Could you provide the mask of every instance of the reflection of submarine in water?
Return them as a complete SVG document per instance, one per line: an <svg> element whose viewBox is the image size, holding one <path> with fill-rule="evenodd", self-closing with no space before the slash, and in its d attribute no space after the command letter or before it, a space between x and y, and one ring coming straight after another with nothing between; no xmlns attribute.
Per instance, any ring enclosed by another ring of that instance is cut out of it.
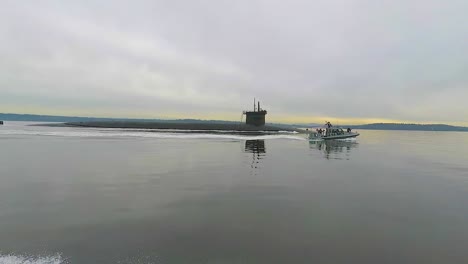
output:
<svg viewBox="0 0 468 264"><path fill-rule="evenodd" d="M353 148L357 148L359 144L355 141L332 140L327 140L325 141L309 141L309 146L311 149L315 149L321 151L323 151L326 158L330 158L330 154L342 154L344 153L349 154Z"/></svg>
<svg viewBox="0 0 468 264"><path fill-rule="evenodd" d="M264 140L246 140L245 145L245 152L253 153L258 154L266 153L265 144Z"/></svg>
<svg viewBox="0 0 468 264"><path fill-rule="evenodd" d="M261 159L265 156L266 150L265 145L265 141L263 140L246 140L245 143L245 152L254 154L252 156L252 160L251 167L253 168L257 168L257 165Z"/></svg>

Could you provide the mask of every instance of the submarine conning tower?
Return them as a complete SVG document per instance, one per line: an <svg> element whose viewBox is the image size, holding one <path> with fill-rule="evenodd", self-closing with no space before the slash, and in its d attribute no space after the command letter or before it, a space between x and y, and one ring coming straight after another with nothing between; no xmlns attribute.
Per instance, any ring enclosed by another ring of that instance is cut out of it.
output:
<svg viewBox="0 0 468 264"><path fill-rule="evenodd" d="M261 109L260 104L260 102L258 102L258 108L254 98L254 111L244 111L244 113L246 116L246 123L247 125L260 126L264 126L265 124L265 117L268 111Z"/></svg>

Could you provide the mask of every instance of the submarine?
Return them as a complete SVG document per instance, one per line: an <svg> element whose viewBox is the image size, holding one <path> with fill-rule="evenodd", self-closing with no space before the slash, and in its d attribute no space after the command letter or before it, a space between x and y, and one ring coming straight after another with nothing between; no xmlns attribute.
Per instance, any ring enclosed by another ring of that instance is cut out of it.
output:
<svg viewBox="0 0 468 264"><path fill-rule="evenodd" d="M218 121L214 122L212 121L190 120L147 121L129 121L125 120L105 121L96 121L72 122L64 123L65 126L76 127L109 128L143 129L173 130L177 130L177 132L195 132L200 131L213 133L222 132L227 132L245 134L259 134L264 133L286 131L291 132L299 130L287 127L268 125L266 123L267 110L261 108L260 102L255 102L254 98L254 109L252 110L242 112L242 117L240 122ZM244 115L245 117L245 123L243 123Z"/></svg>

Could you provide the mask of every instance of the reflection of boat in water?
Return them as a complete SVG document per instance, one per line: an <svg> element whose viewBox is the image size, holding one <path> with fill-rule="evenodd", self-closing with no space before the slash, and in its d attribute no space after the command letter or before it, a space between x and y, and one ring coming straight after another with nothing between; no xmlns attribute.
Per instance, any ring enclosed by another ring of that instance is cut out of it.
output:
<svg viewBox="0 0 468 264"><path fill-rule="evenodd" d="M352 140L348 141L342 140L320 140L318 141L309 141L309 146L311 149L315 149L320 151L324 153L325 157L325 158L329 159L331 154L337 154L332 158L340 159L343 157L339 157L344 154L348 156L351 151L351 149L356 148L358 147L358 143L356 141Z"/></svg>
<svg viewBox="0 0 468 264"><path fill-rule="evenodd" d="M346 129L346 131L339 127L333 127L333 125L329 122L325 123L325 128L320 128L315 131L317 132L310 133L309 136L309 140L314 141L321 140L342 139L354 138L360 135L358 134L360 133L354 132L349 128Z"/></svg>

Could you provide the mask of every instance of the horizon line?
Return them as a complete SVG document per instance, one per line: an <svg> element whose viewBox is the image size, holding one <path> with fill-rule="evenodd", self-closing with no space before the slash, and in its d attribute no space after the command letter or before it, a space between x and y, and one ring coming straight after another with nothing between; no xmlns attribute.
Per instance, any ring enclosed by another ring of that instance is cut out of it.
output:
<svg viewBox="0 0 468 264"><path fill-rule="evenodd" d="M207 119L199 118L182 118L146 117L119 117L97 116L66 115L42 114L20 113L16 113L6 112L4 113L0 113L0 115L11 115L34 116L61 117L66 118L76 118L99 119L129 120L165 120L169 121L174 120L187 120L210 121L240 122L237 120ZM351 126L369 125L376 124L389 124L412 125L444 125L456 127L468 127L468 125L454 125L447 123L430 122L428 123L420 123L412 121L405 122L403 121L392 121L386 122L380 121L378 122L373 122L354 124L344 124ZM277 123L277 124L300 125L322 125L317 122L288 122L274 121L272 122L266 122L272 124ZM331 117L327 119L332 119ZM326 118L322 118L325 120Z"/></svg>

